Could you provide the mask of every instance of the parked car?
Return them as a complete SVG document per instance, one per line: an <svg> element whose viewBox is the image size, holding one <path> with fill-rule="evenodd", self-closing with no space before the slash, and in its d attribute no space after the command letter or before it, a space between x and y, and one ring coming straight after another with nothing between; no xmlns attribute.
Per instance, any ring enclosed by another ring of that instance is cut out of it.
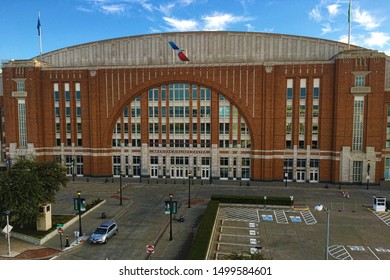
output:
<svg viewBox="0 0 390 280"><path fill-rule="evenodd" d="M108 239L117 234L118 232L118 228L117 224L113 221L108 221L101 224L101 225L97 227L90 237L89 240L90 243L107 243Z"/></svg>

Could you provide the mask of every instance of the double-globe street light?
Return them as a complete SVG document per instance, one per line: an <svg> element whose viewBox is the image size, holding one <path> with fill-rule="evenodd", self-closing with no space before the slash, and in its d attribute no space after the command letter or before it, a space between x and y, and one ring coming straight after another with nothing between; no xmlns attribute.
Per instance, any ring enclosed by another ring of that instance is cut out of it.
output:
<svg viewBox="0 0 390 280"><path fill-rule="evenodd" d="M169 207L170 223L170 234L169 241L172 241L173 240L172 229L172 221L173 215L172 217L173 211L173 204L172 197L173 199L173 194L169 194L169 199L170 197L169 203Z"/></svg>
<svg viewBox="0 0 390 280"><path fill-rule="evenodd" d="M81 218L81 191L77 191L77 195L78 197L77 201L78 207L79 223L79 236L80 236L84 235L82 233Z"/></svg>
<svg viewBox="0 0 390 280"><path fill-rule="evenodd" d="M11 212L8 209L6 212L5 210L6 220L6 232L8 244L8 253L9 257L11 255L10 238L10 234L11 228L9 224L9 216Z"/></svg>
<svg viewBox="0 0 390 280"><path fill-rule="evenodd" d="M326 226L326 230L325 247L325 260L328 260L329 241L329 229L330 213L330 209L321 204L314 206L314 209L319 212L326 211L327 215Z"/></svg>

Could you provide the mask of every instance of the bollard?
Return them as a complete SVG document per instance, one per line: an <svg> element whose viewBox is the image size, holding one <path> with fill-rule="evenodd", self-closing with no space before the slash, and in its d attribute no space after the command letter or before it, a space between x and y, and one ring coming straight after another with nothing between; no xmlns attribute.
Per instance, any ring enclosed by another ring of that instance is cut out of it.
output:
<svg viewBox="0 0 390 280"><path fill-rule="evenodd" d="M66 243L65 247L70 247L69 242L69 238L67 234L66 237Z"/></svg>

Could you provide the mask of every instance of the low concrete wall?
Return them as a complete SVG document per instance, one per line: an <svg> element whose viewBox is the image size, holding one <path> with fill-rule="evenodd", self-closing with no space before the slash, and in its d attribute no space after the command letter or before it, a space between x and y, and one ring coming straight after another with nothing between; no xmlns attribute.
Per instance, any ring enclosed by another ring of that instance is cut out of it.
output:
<svg viewBox="0 0 390 280"><path fill-rule="evenodd" d="M31 236L15 232L11 232L11 237L28 242L33 244L40 245L44 244L46 242L50 239L57 235L59 233L55 230L53 230L53 231L49 233L41 239L35 238ZM105 199L98 204L93 207L81 215L82 218L99 207L105 203L107 203ZM62 229L66 229L67 228L77 221L78 221L78 215L77 215L69 221L65 223Z"/></svg>

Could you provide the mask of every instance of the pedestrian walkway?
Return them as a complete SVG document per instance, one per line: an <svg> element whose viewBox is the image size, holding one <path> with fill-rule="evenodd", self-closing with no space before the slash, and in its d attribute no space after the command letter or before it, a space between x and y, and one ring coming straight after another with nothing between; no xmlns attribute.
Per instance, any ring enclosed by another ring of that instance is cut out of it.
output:
<svg viewBox="0 0 390 280"><path fill-rule="evenodd" d="M388 226L390 226L390 213L388 212L374 212L376 216Z"/></svg>

